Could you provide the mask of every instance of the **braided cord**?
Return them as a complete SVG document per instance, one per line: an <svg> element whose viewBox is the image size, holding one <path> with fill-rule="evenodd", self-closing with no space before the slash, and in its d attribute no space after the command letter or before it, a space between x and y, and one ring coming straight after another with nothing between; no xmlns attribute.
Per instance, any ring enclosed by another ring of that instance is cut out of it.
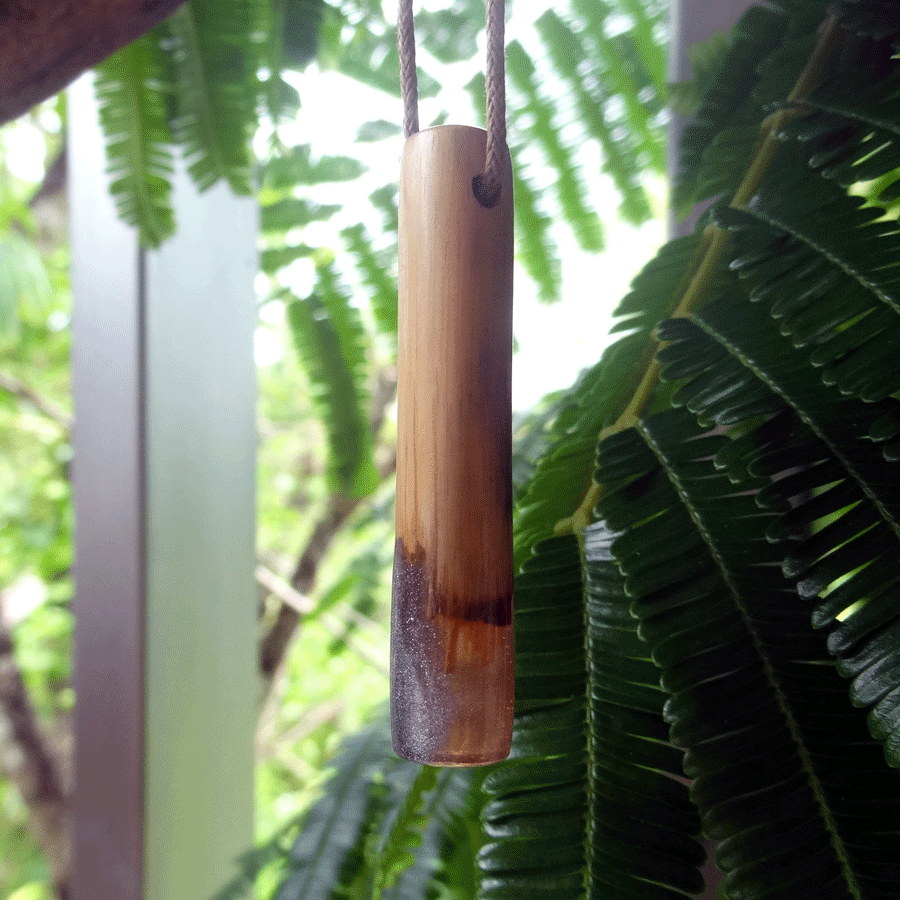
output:
<svg viewBox="0 0 900 900"><path fill-rule="evenodd" d="M505 55L505 0L487 0L486 15L487 56L486 63L486 110L487 132L485 170L472 182L479 200L485 206L492 206L499 197L502 173L506 155ZM419 130L415 40L412 0L399 0L398 29L398 47L400 63L401 90L404 112L404 136L407 138Z"/></svg>

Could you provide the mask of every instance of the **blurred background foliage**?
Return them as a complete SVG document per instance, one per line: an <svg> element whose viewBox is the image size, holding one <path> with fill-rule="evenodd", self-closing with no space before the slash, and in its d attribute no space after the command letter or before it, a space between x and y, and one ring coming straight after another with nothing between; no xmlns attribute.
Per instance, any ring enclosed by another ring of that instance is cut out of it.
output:
<svg viewBox="0 0 900 900"><path fill-rule="evenodd" d="M256 192L262 209L258 287L259 434L258 531L261 696L258 735L258 834L268 837L315 799L341 741L377 717L386 699L390 565L392 557L396 319L395 263L399 93L393 12L365 0L191 0L166 22L99 66L96 81L118 208L148 247L158 246L176 229L169 180L174 154L184 154L200 188L225 179L237 193ZM64 786L70 785L72 535L69 365L71 304L66 226L65 99L62 95L0 130L0 636L0 663L12 661ZM616 233L659 216L664 165L666 6L659 0L571 0L550 10L516 0L509 4L509 128L516 180L517 277L523 294L550 303L596 290L566 271L566 253L601 254ZM473 124L483 120L483 3L457 0L417 12L422 120L426 125L447 120L449 96L469 98L451 113ZM0 698L0 896L24 900L50 900L54 878L20 788L21 754L8 718L9 691ZM522 485L550 440L560 398L553 395L517 413L516 483ZM351 102L333 113L338 148L327 122L311 129L303 113L337 76ZM409 771L398 766L396 790L408 790ZM457 782L448 777L439 790L452 793Z"/></svg>

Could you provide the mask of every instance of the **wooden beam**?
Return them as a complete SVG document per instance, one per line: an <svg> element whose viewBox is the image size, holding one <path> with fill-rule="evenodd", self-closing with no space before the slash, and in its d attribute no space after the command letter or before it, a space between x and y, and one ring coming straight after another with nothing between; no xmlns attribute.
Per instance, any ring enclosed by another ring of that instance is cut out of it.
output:
<svg viewBox="0 0 900 900"><path fill-rule="evenodd" d="M61 90L79 75L156 25L174 11L185 0L8 0L0 4L0 123L16 117Z"/></svg>

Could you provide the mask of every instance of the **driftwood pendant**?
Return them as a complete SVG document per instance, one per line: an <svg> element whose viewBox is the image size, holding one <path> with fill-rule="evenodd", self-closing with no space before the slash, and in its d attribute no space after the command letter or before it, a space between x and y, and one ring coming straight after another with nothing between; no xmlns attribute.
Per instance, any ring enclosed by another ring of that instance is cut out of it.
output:
<svg viewBox="0 0 900 900"><path fill-rule="evenodd" d="M499 200L490 208L483 208L473 194L472 179L484 168L486 132L454 124L412 134L404 146L400 180L398 436L397 457L397 536L394 562L391 653L391 716L394 749L399 755L421 763L448 766L480 765L504 759L510 750L514 671L512 605L511 465L511 396L513 213L511 173L506 165Z"/></svg>

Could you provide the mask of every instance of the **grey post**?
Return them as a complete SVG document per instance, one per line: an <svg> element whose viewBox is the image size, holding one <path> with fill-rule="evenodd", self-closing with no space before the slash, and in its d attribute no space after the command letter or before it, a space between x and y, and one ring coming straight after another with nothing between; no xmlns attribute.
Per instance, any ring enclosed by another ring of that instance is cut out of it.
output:
<svg viewBox="0 0 900 900"><path fill-rule="evenodd" d="M236 197L223 185L198 195L181 164L177 168L173 193L179 232L158 251L140 250L135 231L119 222L110 194L90 74L77 81L68 92L74 328L73 365L76 535L75 664L76 704L73 900L205 900L234 873L233 858L252 844L253 739L256 698L256 618L254 581L255 381L253 352L257 217L255 199Z"/></svg>
<svg viewBox="0 0 900 900"><path fill-rule="evenodd" d="M755 0L671 0L670 7L669 82L689 81L693 76L689 52L691 47L716 33L730 30ZM669 130L667 166L670 178L674 178L678 168L678 144L685 123L681 116L673 114ZM688 234L693 231L698 213L694 213L681 223L670 214L669 230L672 237Z"/></svg>

